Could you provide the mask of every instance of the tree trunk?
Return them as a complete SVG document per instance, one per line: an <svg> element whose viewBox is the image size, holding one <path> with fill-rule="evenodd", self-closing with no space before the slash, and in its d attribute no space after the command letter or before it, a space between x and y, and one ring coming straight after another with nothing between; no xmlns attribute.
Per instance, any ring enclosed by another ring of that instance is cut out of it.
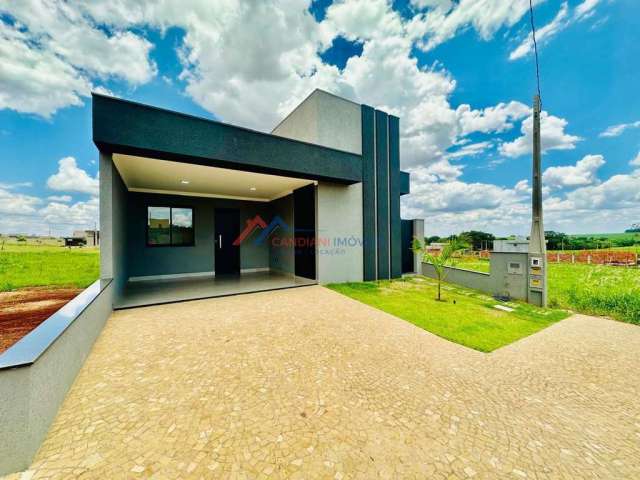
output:
<svg viewBox="0 0 640 480"><path fill-rule="evenodd" d="M441 279L439 275L438 278L438 283L437 300L440 301L441 301Z"/></svg>

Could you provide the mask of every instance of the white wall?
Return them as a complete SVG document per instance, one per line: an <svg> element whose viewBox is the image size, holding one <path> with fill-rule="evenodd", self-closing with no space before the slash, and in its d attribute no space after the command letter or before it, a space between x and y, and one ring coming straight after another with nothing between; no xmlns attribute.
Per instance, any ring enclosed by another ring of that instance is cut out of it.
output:
<svg viewBox="0 0 640 480"><path fill-rule="evenodd" d="M317 278L320 283L347 282L363 281L363 252L362 241L363 237L362 184L344 185L325 182L319 182L317 192Z"/></svg>
<svg viewBox="0 0 640 480"><path fill-rule="evenodd" d="M320 90L316 90L295 109L273 130L273 134L341 150L360 155L362 146L361 127L361 105Z"/></svg>

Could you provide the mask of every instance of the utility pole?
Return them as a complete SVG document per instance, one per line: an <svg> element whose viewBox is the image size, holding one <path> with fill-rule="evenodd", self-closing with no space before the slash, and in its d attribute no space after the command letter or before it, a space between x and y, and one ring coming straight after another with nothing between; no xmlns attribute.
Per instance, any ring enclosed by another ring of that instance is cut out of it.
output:
<svg viewBox="0 0 640 480"><path fill-rule="evenodd" d="M543 307L547 305L546 243L544 233L542 197L541 154L540 116L541 112L540 96L536 94L534 98L533 119L533 134L532 209L532 222L528 252L529 262L529 273L528 302Z"/></svg>

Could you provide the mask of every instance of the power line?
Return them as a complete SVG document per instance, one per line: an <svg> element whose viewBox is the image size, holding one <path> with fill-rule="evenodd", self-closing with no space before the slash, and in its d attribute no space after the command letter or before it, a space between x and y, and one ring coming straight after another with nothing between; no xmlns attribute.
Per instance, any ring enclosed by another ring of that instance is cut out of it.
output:
<svg viewBox="0 0 640 480"><path fill-rule="evenodd" d="M540 104L542 104L541 97L540 83L539 66L538 52L536 38L534 18L532 0L529 0L530 8L530 18L534 47L536 70L536 76L538 97L540 98Z"/></svg>

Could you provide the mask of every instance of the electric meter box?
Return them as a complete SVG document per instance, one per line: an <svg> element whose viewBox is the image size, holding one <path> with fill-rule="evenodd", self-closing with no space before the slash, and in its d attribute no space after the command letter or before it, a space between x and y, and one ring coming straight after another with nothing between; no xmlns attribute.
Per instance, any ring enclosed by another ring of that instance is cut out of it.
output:
<svg viewBox="0 0 640 480"><path fill-rule="evenodd" d="M523 272L523 267L521 262L508 262L507 267L507 272L508 274L517 275L521 275L525 272Z"/></svg>

